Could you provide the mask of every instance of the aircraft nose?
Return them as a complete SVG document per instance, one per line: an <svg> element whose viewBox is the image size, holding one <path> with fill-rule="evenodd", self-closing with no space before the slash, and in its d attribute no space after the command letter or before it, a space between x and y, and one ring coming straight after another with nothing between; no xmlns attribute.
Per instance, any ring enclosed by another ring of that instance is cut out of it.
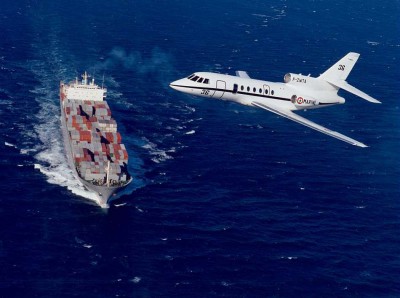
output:
<svg viewBox="0 0 400 298"><path fill-rule="evenodd" d="M169 86L173 89L177 90L177 81L174 81L170 83Z"/></svg>
<svg viewBox="0 0 400 298"><path fill-rule="evenodd" d="M183 81L182 83L183 79L179 79L179 80L174 81L169 84L169 85L172 89L180 91L178 90L180 90L179 87L182 87Z"/></svg>

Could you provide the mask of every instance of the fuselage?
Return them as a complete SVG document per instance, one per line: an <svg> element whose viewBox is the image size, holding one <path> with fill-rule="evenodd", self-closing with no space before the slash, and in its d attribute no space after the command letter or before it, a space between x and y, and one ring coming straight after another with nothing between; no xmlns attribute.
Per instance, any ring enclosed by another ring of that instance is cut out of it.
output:
<svg viewBox="0 0 400 298"><path fill-rule="evenodd" d="M233 101L245 105L251 106L253 101L262 102L267 102L289 110L297 110L317 108L338 104L343 104L345 99L337 95L338 89L326 82L312 77L306 77L301 75L287 74L285 77L285 83L281 83L258 80L249 78L208 72L197 72L185 78L172 82L169 86L176 90L193 95L217 99Z"/></svg>
<svg viewBox="0 0 400 298"><path fill-rule="evenodd" d="M366 100L373 103L381 102L351 85L346 80L360 55L354 52L350 52L317 77L305 76L301 74L287 73L284 77L284 83L273 82L251 79L245 71L236 71L236 76L205 72L197 72L185 78L172 82L169 86L176 90L193 95L231 101L246 105L256 107L271 112L305 126L355 146L368 147L363 143L311 121L293 112L299 110L320 108L345 103L345 99L337 95L338 91L342 89Z"/></svg>

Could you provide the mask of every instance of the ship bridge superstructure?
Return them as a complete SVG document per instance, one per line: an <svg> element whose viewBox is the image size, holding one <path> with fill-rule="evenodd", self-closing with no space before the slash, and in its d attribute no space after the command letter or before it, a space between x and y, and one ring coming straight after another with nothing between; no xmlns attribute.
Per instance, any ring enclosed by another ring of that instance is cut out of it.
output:
<svg viewBox="0 0 400 298"><path fill-rule="evenodd" d="M103 101L106 96L107 89L99 86L94 83L94 78L89 81L89 76L86 72L82 75L82 79L79 83L78 78L73 82L71 82L66 90L65 95L67 99L76 100L87 100L89 99L93 101Z"/></svg>

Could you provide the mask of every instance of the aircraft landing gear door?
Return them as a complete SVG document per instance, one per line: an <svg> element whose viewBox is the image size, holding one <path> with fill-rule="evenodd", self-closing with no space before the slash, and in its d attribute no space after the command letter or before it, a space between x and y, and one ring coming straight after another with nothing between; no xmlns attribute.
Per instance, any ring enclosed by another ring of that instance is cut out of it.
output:
<svg viewBox="0 0 400 298"><path fill-rule="evenodd" d="M212 97L217 98L222 98L223 95L226 89L226 83L225 81L217 80L216 85L216 90L213 95Z"/></svg>
<svg viewBox="0 0 400 298"><path fill-rule="evenodd" d="M264 95L270 95L270 87L267 85L263 85L263 90L264 88L263 92L264 90Z"/></svg>

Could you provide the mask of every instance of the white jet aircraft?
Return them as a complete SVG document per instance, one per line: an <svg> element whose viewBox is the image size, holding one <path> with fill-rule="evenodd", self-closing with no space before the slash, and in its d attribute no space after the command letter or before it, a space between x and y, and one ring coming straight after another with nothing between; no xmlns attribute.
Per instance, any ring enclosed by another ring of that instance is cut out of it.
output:
<svg viewBox="0 0 400 298"><path fill-rule="evenodd" d="M337 95L339 89L343 89L368 101L374 103L381 103L370 96L347 83L346 79L359 57L359 53L349 53L317 78L297 74L289 73L284 76L284 83L280 83L251 79L245 71L237 71L235 76L206 72L198 72L193 74L188 77L172 82L169 86L176 90L193 95L237 102L244 105L253 106L272 112L353 145L361 147L367 147L366 145L342 134L328 129L296 114L292 111L320 108L345 103L345 99Z"/></svg>

